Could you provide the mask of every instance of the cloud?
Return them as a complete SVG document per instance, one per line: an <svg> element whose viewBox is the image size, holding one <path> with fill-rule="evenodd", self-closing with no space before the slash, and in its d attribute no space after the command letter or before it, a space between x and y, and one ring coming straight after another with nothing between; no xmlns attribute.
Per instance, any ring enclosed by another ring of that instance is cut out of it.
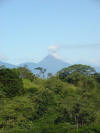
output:
<svg viewBox="0 0 100 133"><path fill-rule="evenodd" d="M50 54L55 53L57 53L61 47L59 46L61 45L55 44L50 46L49 45L48 50Z"/></svg>
<svg viewBox="0 0 100 133"><path fill-rule="evenodd" d="M67 62L65 58L64 60L64 58L60 56L58 52L60 51L60 49L64 48L60 46L62 45L56 44L53 45L49 46L48 48L49 54L60 60L62 60L64 62L70 63L72 61L67 60Z"/></svg>
<svg viewBox="0 0 100 133"><path fill-rule="evenodd" d="M61 48L62 47L58 44L53 44L55 45L50 45L48 48L49 54L53 56L58 59L62 59L58 53L58 52Z"/></svg>
<svg viewBox="0 0 100 133"><path fill-rule="evenodd" d="M59 54L58 56L58 53L52 53L52 54L55 58L63 60L62 59Z"/></svg>
<svg viewBox="0 0 100 133"><path fill-rule="evenodd" d="M62 47L58 44L53 44L55 45L50 45L48 48L49 54L53 56L58 59L62 60L61 56L58 54L58 52L61 48Z"/></svg>

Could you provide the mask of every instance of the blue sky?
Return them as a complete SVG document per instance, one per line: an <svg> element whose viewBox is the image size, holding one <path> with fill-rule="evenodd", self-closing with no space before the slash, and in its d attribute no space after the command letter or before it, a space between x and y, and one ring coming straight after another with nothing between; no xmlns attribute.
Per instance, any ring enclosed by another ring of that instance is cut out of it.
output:
<svg viewBox="0 0 100 133"><path fill-rule="evenodd" d="M31 62L29 61L38 62L43 58L50 53L56 57L66 61L74 63L78 62L89 63L93 63L100 66L100 0L0 0L0 60L15 64L18 64L24 62Z"/></svg>

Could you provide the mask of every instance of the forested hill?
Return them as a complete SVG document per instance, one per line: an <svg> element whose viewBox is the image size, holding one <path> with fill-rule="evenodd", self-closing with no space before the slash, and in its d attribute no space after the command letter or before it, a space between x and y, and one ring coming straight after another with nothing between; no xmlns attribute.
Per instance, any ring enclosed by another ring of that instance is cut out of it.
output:
<svg viewBox="0 0 100 133"><path fill-rule="evenodd" d="M93 67L79 64L81 65L75 65L62 69L55 74L57 75L48 74L48 78L42 78L34 74L29 70L25 67L10 69L0 67L0 133L100 133L100 73L97 73Z"/></svg>

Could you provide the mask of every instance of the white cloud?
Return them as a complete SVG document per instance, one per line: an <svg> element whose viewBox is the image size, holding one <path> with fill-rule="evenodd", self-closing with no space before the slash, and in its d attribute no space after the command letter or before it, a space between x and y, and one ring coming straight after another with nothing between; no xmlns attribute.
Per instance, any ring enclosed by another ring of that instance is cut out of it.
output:
<svg viewBox="0 0 100 133"><path fill-rule="evenodd" d="M60 48L61 48L60 45L56 44L50 46L49 45L48 50L50 54L55 53L57 53Z"/></svg>
<svg viewBox="0 0 100 133"><path fill-rule="evenodd" d="M52 53L53 56L58 59L62 59L61 58L58 54L59 53Z"/></svg>
<svg viewBox="0 0 100 133"><path fill-rule="evenodd" d="M48 50L49 54L53 56L58 59L62 59L61 58L58 53L59 49L60 51L61 46L58 44L53 44L55 45L50 45L48 48Z"/></svg>
<svg viewBox="0 0 100 133"><path fill-rule="evenodd" d="M59 44L55 44L48 47L49 54L55 57L56 58L68 63L71 63L71 61L67 60L60 56L58 52L59 52L60 48L61 50L62 48Z"/></svg>
<svg viewBox="0 0 100 133"><path fill-rule="evenodd" d="M59 54L58 53L58 52L61 48L62 47L58 44L53 44L55 45L50 45L48 48L49 54L53 56L58 59L63 60Z"/></svg>

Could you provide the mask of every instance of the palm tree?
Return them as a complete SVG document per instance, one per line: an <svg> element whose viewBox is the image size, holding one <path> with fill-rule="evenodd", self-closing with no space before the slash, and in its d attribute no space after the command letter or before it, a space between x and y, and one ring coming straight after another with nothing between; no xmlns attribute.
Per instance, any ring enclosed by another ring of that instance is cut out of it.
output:
<svg viewBox="0 0 100 133"><path fill-rule="evenodd" d="M41 67L36 67L38 68L34 68L39 71L39 75L40 77L42 73L44 79L45 76L44 74L46 71L46 69Z"/></svg>
<svg viewBox="0 0 100 133"><path fill-rule="evenodd" d="M53 76L52 73L48 73L48 78L51 78Z"/></svg>
<svg viewBox="0 0 100 133"><path fill-rule="evenodd" d="M46 69L44 68L42 69L43 79L45 76Z"/></svg>

